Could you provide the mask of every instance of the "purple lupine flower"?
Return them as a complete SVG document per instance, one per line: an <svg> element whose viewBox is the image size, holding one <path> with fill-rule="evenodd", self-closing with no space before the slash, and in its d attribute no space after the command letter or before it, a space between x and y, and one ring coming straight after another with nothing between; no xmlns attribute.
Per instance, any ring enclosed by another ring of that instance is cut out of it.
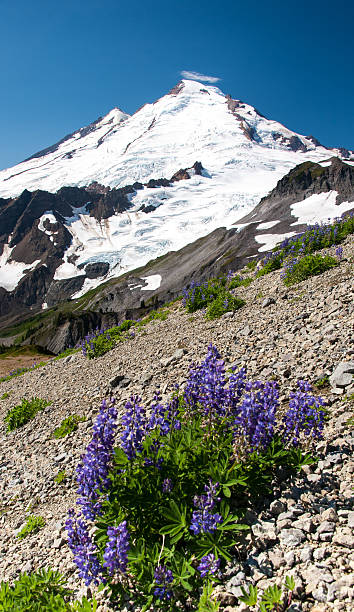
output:
<svg viewBox="0 0 354 612"><path fill-rule="evenodd" d="M240 399L244 391L246 383L246 368L242 367L239 371L235 372L237 366L232 366L232 373L229 378L229 383L227 391L227 402L229 406L230 413L234 414L237 410Z"/></svg>
<svg viewBox="0 0 354 612"><path fill-rule="evenodd" d="M343 248L340 246L338 246L336 250L336 255L339 260L341 260L343 256Z"/></svg>
<svg viewBox="0 0 354 612"><path fill-rule="evenodd" d="M210 479L209 484L205 486L206 495L195 496L193 502L195 507L200 509L193 511L191 521L190 530L194 532L195 536L201 533L212 533L217 529L217 525L223 522L223 520L220 514L211 512L215 505L215 501L220 501L220 497L217 497L219 483L214 483L214 485Z"/></svg>
<svg viewBox="0 0 354 612"><path fill-rule="evenodd" d="M155 402L151 406L152 410L150 418L147 425L147 430L152 430L159 427L160 435L163 436L168 434L170 430L170 424L167 418L167 408L161 402L161 395L159 390L154 393L153 401Z"/></svg>
<svg viewBox="0 0 354 612"><path fill-rule="evenodd" d="M298 380L299 391L290 393L289 409L283 419L283 439L285 443L292 444L297 447L301 435L310 436L315 439L321 439L324 426L325 413L323 409L324 401L321 397L316 397L311 394L312 388L309 382Z"/></svg>
<svg viewBox="0 0 354 612"><path fill-rule="evenodd" d="M205 415L214 418L226 415L227 409L226 403L227 397L227 393L225 389L225 370L224 363L216 347L210 344L208 348L208 354L204 361L200 365L192 366L184 393L184 399L187 406L190 410L201 409Z"/></svg>
<svg viewBox="0 0 354 612"><path fill-rule="evenodd" d="M162 484L162 489L163 493L168 493L172 491L173 485L172 480L169 478L165 478Z"/></svg>
<svg viewBox="0 0 354 612"><path fill-rule="evenodd" d="M92 582L96 585L105 580L102 577L103 569L98 558L98 550L96 546L93 542L89 534L87 526L83 519L76 516L75 512L72 508L69 512L69 517L66 521L65 526L68 533L68 544L74 555L74 561L79 569L79 576L84 579L86 585L89 586Z"/></svg>
<svg viewBox="0 0 354 612"><path fill-rule="evenodd" d="M203 556L197 568L203 578L210 575L214 575L219 569L220 565L220 560L215 558L214 554L210 552L210 554Z"/></svg>
<svg viewBox="0 0 354 612"><path fill-rule="evenodd" d="M124 429L121 435L121 446L130 461L136 456L136 453L142 450L142 441L145 435L147 423L146 422L145 409L140 405L141 399L138 395L130 397L132 398L125 405L126 411L122 419L122 423Z"/></svg>
<svg viewBox="0 0 354 612"><path fill-rule="evenodd" d="M155 582L157 586L154 591L154 595L160 599L171 599L172 595L172 591L170 590L170 586L173 581L173 572L164 565L160 565L154 569L154 576Z"/></svg>
<svg viewBox="0 0 354 612"><path fill-rule="evenodd" d="M111 576L117 572L124 574L126 573L128 558L127 554L129 549L129 533L127 529L127 521L123 521L116 527L108 527L107 534L109 538L103 555L104 561L103 565Z"/></svg>
<svg viewBox="0 0 354 612"><path fill-rule="evenodd" d="M245 388L247 392L243 399L242 403L239 407L237 415L234 421L234 430L235 438L241 437L245 443L246 448L249 452L253 452L259 448L266 449L272 440L276 423L276 413L278 406L278 400L279 396L278 387L276 382L264 382L257 381L246 383Z"/></svg>
<svg viewBox="0 0 354 612"><path fill-rule="evenodd" d="M86 518L94 520L97 514L101 513L101 503L99 499L101 495L108 487L110 483L108 476L109 469L113 454L114 435L116 427L117 412L113 398L109 405L103 400L100 411L93 428L93 437L81 459L81 462L76 469L77 473L78 493L82 496L78 499L77 503L82 506L82 512Z"/></svg>

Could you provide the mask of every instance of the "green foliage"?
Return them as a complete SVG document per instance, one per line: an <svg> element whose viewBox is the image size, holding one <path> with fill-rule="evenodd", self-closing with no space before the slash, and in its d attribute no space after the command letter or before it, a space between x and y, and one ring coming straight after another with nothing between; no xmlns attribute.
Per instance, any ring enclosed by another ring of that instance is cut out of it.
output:
<svg viewBox="0 0 354 612"><path fill-rule="evenodd" d="M25 573L20 575L11 586L8 582L0 582L0 611L7 612L93 612L97 611L97 603L94 599L89 601L85 598L80 602L78 601L71 604L68 600L72 593L71 589L66 586L65 579L58 572L51 569L41 570L29 574Z"/></svg>
<svg viewBox="0 0 354 612"><path fill-rule="evenodd" d="M245 302L239 298L235 297L230 291L238 287L249 285L252 279L248 278L243 278L237 275L232 277L226 276L222 276L208 280L199 285L192 283L189 289L184 289L184 293L183 304L189 314L201 309L206 309L206 318L211 319L217 318L230 311L235 311L243 306Z"/></svg>
<svg viewBox="0 0 354 612"><path fill-rule="evenodd" d="M207 307L205 317L208 319L213 319L217 318L230 311L235 311L245 305L245 301L242 299L234 296L226 291L222 293L220 292L217 298L210 303Z"/></svg>
<svg viewBox="0 0 354 612"><path fill-rule="evenodd" d="M257 259L253 259L248 262L247 262L246 266L250 271L254 271L256 269L257 263Z"/></svg>
<svg viewBox="0 0 354 612"><path fill-rule="evenodd" d="M1 400L5 400L6 399L10 396L10 392L5 392L0 398Z"/></svg>
<svg viewBox="0 0 354 612"><path fill-rule="evenodd" d="M76 348L68 348L61 353L54 357L54 360L59 360L68 356L78 353L80 349Z"/></svg>
<svg viewBox="0 0 354 612"><path fill-rule="evenodd" d="M85 418L75 414L67 417L61 422L60 426L56 428L53 432L52 436L57 439L62 438L73 432L77 430L79 422L84 422Z"/></svg>
<svg viewBox="0 0 354 612"><path fill-rule="evenodd" d="M219 608L220 608L220 604L216 602L212 599L212 595L213 587L212 583L208 581L204 586L200 598L197 612L218 612Z"/></svg>
<svg viewBox="0 0 354 612"><path fill-rule="evenodd" d="M25 524L17 536L19 539L23 539L32 533L37 533L45 524L44 518L40 516L30 515L27 519Z"/></svg>
<svg viewBox="0 0 354 612"><path fill-rule="evenodd" d="M278 252L280 253L275 256L274 256L262 267L257 271L256 276L257 278L270 273L281 268L285 256L284 256L283 252Z"/></svg>
<svg viewBox="0 0 354 612"><path fill-rule="evenodd" d="M5 415L4 421L7 426L7 432L12 431L24 425L32 419L33 419L38 412L43 410L47 406L51 404L51 402L37 397L32 397L31 400L22 399L21 403L8 411L6 417Z"/></svg>
<svg viewBox="0 0 354 612"><path fill-rule="evenodd" d="M60 484L66 481L67 475L65 470L61 471L54 477L54 482L59 485Z"/></svg>
<svg viewBox="0 0 354 612"><path fill-rule="evenodd" d="M318 275L338 265L338 261L334 258L328 255L312 254L308 254L300 259L290 268L285 268L285 272L283 280L285 285L289 286L300 282L310 277Z"/></svg>
<svg viewBox="0 0 354 612"><path fill-rule="evenodd" d="M248 593L242 586L241 588L243 595L238 598L247 605L252 607L257 605L258 602L259 604L258 612L265 612L268 610L276 610L276 612L285 612L290 606L292 598L292 593L295 588L295 582L293 576L286 576L285 581L281 589L276 585L270 586L265 589L262 596L259 601L258 591L257 587L250 585Z"/></svg>
<svg viewBox="0 0 354 612"><path fill-rule="evenodd" d="M325 388L329 386L329 377L328 375L324 375L324 376L320 378L313 383L315 387L316 387L319 389Z"/></svg>

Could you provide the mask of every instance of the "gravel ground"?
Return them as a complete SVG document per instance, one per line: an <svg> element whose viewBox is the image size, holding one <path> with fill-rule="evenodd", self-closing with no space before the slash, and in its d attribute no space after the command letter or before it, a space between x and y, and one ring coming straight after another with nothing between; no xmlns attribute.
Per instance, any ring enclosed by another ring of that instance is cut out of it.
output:
<svg viewBox="0 0 354 612"><path fill-rule="evenodd" d="M66 512L75 502L75 467L90 438L92 424L103 398L113 394L121 407L132 393L138 393L148 402L158 386L167 397L175 382L185 383L191 362L203 360L210 342L216 345L228 364L247 365L248 377L264 379L271 377L280 381L281 401L286 402L289 390L293 390L298 377L314 382L324 375L331 375L339 363L354 361L353 337L354 315L353 286L353 237L343 245L344 259L338 267L289 289L283 286L279 272L257 279L247 288L239 288L236 293L246 300L246 306L233 315L227 314L217 321L206 321L202 313L186 314L179 303L171 307L167 320L151 322L131 340L120 344L108 354L94 360L85 359L80 353L55 361L49 361L45 366L0 384L0 394L9 393L8 397L0 400L0 580L12 580L20 571L28 571L49 565L62 571L81 594L87 591L78 580L66 540L64 525ZM296 579L296 599L291 610L348 611L353 609L354 560L353 543L352 477L354 466L352 458L353 430L347 423L353 412L354 386L350 381L342 387L334 385L318 393L326 397L330 418L318 450L321 460L313 470L306 468L299 477L274 489L274 499L265 501L260 513L249 517L251 529L233 563L227 568L223 586L216 589L222 608L230 612L248 610L238 599L241 585L256 584L261 589L293 573ZM53 403L20 430L6 434L3 422L6 411L32 395L47 399ZM71 413L86 417L76 432L58 441L51 437L54 428ZM43 516L47 525L39 532L20 541L16 536L29 513ZM53 479L63 469L68 479L59 486Z"/></svg>

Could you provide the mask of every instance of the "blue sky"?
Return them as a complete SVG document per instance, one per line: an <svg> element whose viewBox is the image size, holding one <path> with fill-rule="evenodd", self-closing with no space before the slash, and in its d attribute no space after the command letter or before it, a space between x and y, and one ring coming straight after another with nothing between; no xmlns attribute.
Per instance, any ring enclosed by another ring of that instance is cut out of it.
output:
<svg viewBox="0 0 354 612"><path fill-rule="evenodd" d="M221 78L216 84L226 93L252 104L267 117L278 120L294 131L315 136L325 145L354 148L354 67L353 38L354 4L352 0L344 0L339 4L329 0L299 0L292 2L273 0L230 0L206 1L114 0L0 0L0 168L11 166L109 111L114 105L131 114L144 103L154 101L178 82L182 71L193 71Z"/></svg>

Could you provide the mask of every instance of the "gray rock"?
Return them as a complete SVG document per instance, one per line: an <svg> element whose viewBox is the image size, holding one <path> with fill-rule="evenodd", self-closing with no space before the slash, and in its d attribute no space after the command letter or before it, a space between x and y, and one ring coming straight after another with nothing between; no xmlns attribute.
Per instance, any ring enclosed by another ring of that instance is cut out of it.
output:
<svg viewBox="0 0 354 612"><path fill-rule="evenodd" d="M299 556L301 561L304 562L311 561L312 559L313 552L313 548L309 546L307 546L300 550L300 554Z"/></svg>
<svg viewBox="0 0 354 612"><path fill-rule="evenodd" d="M330 533L334 531L335 529L335 523L333 522L327 521L323 521L319 526L317 529L317 533L319 534L326 533Z"/></svg>
<svg viewBox="0 0 354 612"><path fill-rule="evenodd" d="M271 297L268 297L263 300L261 305L262 305L263 308L267 307L273 304L275 304L275 299Z"/></svg>
<svg viewBox="0 0 354 612"><path fill-rule="evenodd" d="M332 540L333 543L336 544L350 548L354 548L354 542L353 535L351 529L347 528L342 528L337 531L334 536Z"/></svg>
<svg viewBox="0 0 354 612"><path fill-rule="evenodd" d="M285 564L285 561L283 556L281 552L277 550L270 550L268 554L268 557L273 566L275 570L279 569L281 566Z"/></svg>
<svg viewBox="0 0 354 612"><path fill-rule="evenodd" d="M292 568L295 562L295 556L293 551L286 551L288 552L284 553L284 559L288 567Z"/></svg>
<svg viewBox="0 0 354 612"><path fill-rule="evenodd" d="M179 348L178 347L172 356L173 360L178 360L182 358L187 351L185 350L187 349Z"/></svg>
<svg viewBox="0 0 354 612"><path fill-rule="evenodd" d="M251 528L252 532L256 539L257 539L264 544L266 543L275 542L277 538L275 530L275 525L273 522L261 521L263 522L258 522L254 524Z"/></svg>
<svg viewBox="0 0 354 612"><path fill-rule="evenodd" d="M307 476L307 480L312 483L315 484L319 483L321 480L321 475L317 474L308 474Z"/></svg>
<svg viewBox="0 0 354 612"><path fill-rule="evenodd" d="M338 516L334 508L329 508L325 510L320 516L321 521L324 520L322 521L338 522ZM353 515L354 517L354 513L353 511Z"/></svg>
<svg viewBox="0 0 354 612"><path fill-rule="evenodd" d="M120 388L124 388L128 386L130 384L131 380L130 378L123 374L117 374L109 381L109 385L111 389Z"/></svg>
<svg viewBox="0 0 354 612"><path fill-rule="evenodd" d="M246 576L244 572L240 571L228 581L227 586L229 589L229 585L231 587L237 587L243 584L246 578Z"/></svg>
<svg viewBox="0 0 354 612"><path fill-rule="evenodd" d="M279 535L279 538L283 546L289 547L293 547L297 546L301 543L306 539L304 532L299 529L293 528L288 529L282 529Z"/></svg>
<svg viewBox="0 0 354 612"><path fill-rule="evenodd" d="M316 589L312 589L312 595L315 600L321 602L326 602L327 600L327 589L325 585L324 584L320 584Z"/></svg>
<svg viewBox="0 0 354 612"><path fill-rule="evenodd" d="M269 508L271 513L275 516L277 516L285 512L286 508L285 504L279 500L276 500L271 503Z"/></svg>
<svg viewBox="0 0 354 612"><path fill-rule="evenodd" d="M299 519L293 522L293 527L299 529L300 529L306 533L310 533L314 531L314 527L313 522L311 518L307 518L303 519Z"/></svg>
<svg viewBox="0 0 354 612"><path fill-rule="evenodd" d="M329 379L332 387L337 388L342 388L347 386L351 384L352 380L352 376L354 372L354 361L343 361L338 364Z"/></svg>
<svg viewBox="0 0 354 612"><path fill-rule="evenodd" d="M152 374L149 372L143 372L140 378L140 382L144 385L151 381L152 377Z"/></svg>
<svg viewBox="0 0 354 612"><path fill-rule="evenodd" d="M348 525L350 528L354 528L354 511L350 511L349 513L348 511Z"/></svg>

